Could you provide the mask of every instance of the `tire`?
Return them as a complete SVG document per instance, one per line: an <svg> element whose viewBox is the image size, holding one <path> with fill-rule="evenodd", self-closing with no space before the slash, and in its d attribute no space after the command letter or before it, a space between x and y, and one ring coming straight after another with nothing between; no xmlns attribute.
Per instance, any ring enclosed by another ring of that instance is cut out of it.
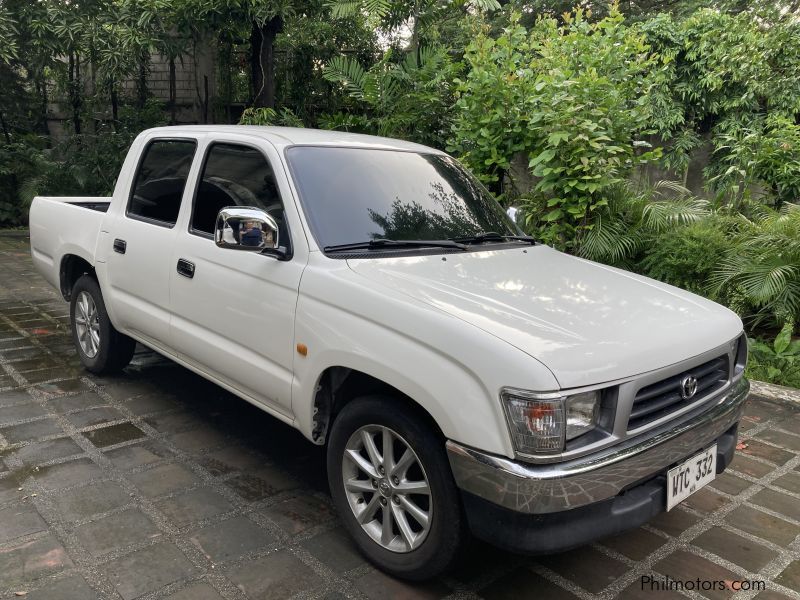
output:
<svg viewBox="0 0 800 600"><path fill-rule="evenodd" d="M445 452L444 441L423 416L396 399L380 396L367 396L348 402L332 425L327 452L327 469L332 498L346 528L365 557L382 570L396 577L416 581L429 579L447 570L457 557L465 539L465 526L460 499ZM387 469L383 440L387 432L392 442L392 452L397 470ZM379 455L376 460L370 460L364 433L371 438ZM428 528L414 518L415 514L427 515ZM406 449L410 449L416 462L403 461ZM390 533L385 533L385 516L391 518ZM401 527L397 512L405 514L405 526ZM429 493L415 494L426 482ZM357 511L366 524L362 526L357 517ZM362 460L353 458L353 453L358 454ZM350 482L348 490L345 479Z"/></svg>
<svg viewBox="0 0 800 600"><path fill-rule="evenodd" d="M117 373L129 364L133 356L136 342L131 338L117 331L113 326L107 312L99 285L95 278L89 275L82 275L72 287L70 302L70 317L72 325L72 338L81 362L88 371L97 374Z"/></svg>

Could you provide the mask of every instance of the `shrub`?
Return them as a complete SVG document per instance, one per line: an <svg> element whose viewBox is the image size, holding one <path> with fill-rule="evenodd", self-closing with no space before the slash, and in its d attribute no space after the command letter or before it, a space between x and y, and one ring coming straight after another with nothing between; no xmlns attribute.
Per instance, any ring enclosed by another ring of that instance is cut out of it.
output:
<svg viewBox="0 0 800 600"><path fill-rule="evenodd" d="M706 175L712 175L708 181L718 188L742 188L746 190L753 182L763 186L767 191L775 208L779 208L785 203L800 201L800 126L791 118L773 114L764 119L753 119L752 123L744 125L740 122L728 123L727 131L718 135L716 153L721 154L721 159L708 167Z"/></svg>
<svg viewBox="0 0 800 600"><path fill-rule="evenodd" d="M636 270L648 276L699 294L708 294L708 281L732 246L725 221L716 214L685 226L668 229L653 237L637 266Z"/></svg>
<svg viewBox="0 0 800 600"><path fill-rule="evenodd" d="M279 112L271 108L255 108L251 107L244 110L239 122L240 125L261 125L265 126L276 125L291 127L305 127L303 121L298 117L288 108L284 108Z"/></svg>
<svg viewBox="0 0 800 600"><path fill-rule="evenodd" d="M397 137L436 147L443 148L450 130L451 108L453 101L453 84L459 65L453 62L445 48L431 45L400 55L390 48L379 62L366 69L350 56L335 57L324 67L323 74L326 80L344 88L353 102L360 108L360 113L340 112L320 118L322 128L352 130L392 137Z"/></svg>
<svg viewBox="0 0 800 600"><path fill-rule="evenodd" d="M709 217L709 202L692 195L688 189L673 181L661 181L652 186L638 187L629 181L614 187L607 192L608 204L596 212L591 223L586 226L587 231L578 252L583 257L630 269L636 269L636 264L647 250L657 243L659 236Z"/></svg>
<svg viewBox="0 0 800 600"><path fill-rule="evenodd" d="M752 11L727 11L716 8L701 8L682 20L663 13L647 20L640 27L652 49L664 59L665 81L652 95L655 115L653 125L665 141L668 166L686 172L693 152L705 141L709 141L715 150L705 175L709 186L722 196L737 200L749 192L749 183L757 182L763 186L776 207L787 201L796 201L800 177L799 138L795 115L800 114L800 24L791 11L782 11L777 5L752 6Z"/></svg>
<svg viewBox="0 0 800 600"><path fill-rule="evenodd" d="M540 228L539 237L562 248L578 251L597 211L608 204L608 193L630 175L634 166L659 157L640 137L647 133L651 115L648 94L662 73L641 35L627 26L615 6L608 17L591 23L582 10L566 15L564 27L553 19L540 19L529 33L519 22L519 15L515 15L509 27L496 40L483 33L467 48L466 59L472 69L461 84L451 148L487 183L496 185L508 172L518 153L523 155L536 182L530 196L529 209L544 210L541 214L528 210L529 224Z"/></svg>
<svg viewBox="0 0 800 600"><path fill-rule="evenodd" d="M747 376L755 379L793 387L800 388L800 340L790 340L793 328L792 323L787 323L771 343L757 339L749 339L749 358L747 370Z"/></svg>
<svg viewBox="0 0 800 600"><path fill-rule="evenodd" d="M781 325L787 322L800 322L800 205L788 204L778 211L762 207L760 216L750 219L740 215L738 219L738 230L731 238L731 247L710 279L711 292L730 298L732 306L754 326L764 323Z"/></svg>

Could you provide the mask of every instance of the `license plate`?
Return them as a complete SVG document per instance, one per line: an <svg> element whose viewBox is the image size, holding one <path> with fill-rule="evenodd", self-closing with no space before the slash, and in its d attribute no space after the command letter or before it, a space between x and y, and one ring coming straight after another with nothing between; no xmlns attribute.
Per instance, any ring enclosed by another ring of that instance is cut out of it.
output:
<svg viewBox="0 0 800 600"><path fill-rule="evenodd" d="M668 511L714 479L716 474L717 446L715 445L684 461L679 465L669 470L667 474L667 511Z"/></svg>

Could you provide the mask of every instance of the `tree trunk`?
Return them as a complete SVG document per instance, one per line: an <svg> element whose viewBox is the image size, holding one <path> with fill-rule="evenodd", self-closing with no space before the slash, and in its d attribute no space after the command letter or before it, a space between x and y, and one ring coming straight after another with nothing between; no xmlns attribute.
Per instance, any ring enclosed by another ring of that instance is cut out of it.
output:
<svg viewBox="0 0 800 600"><path fill-rule="evenodd" d="M37 77L34 82L37 97L39 100L39 121L37 124L37 129L49 140L50 133L48 119L48 107L47 82L42 78Z"/></svg>
<svg viewBox="0 0 800 600"><path fill-rule="evenodd" d="M94 47L90 44L88 65L90 78L89 77L90 85L90 91L89 89L90 98L97 98L97 82L94 55ZM95 110L91 110L92 126L94 135L98 133L101 122L97 117Z"/></svg>
<svg viewBox="0 0 800 600"><path fill-rule="evenodd" d="M204 84L203 109L203 123L206 124L208 123L209 93L209 80L208 76L204 74L203 76Z"/></svg>
<svg viewBox="0 0 800 600"><path fill-rule="evenodd" d="M109 91L111 104L112 114L112 125L115 132L119 131L118 130L118 95L116 89L115 82L112 81L109 85Z"/></svg>
<svg viewBox="0 0 800 600"><path fill-rule="evenodd" d="M176 71L175 58L170 56L169 61L169 96L170 118L170 125L176 125L176 104L177 100L176 83Z"/></svg>
<svg viewBox="0 0 800 600"><path fill-rule="evenodd" d="M70 51L68 59L68 80L69 98L73 113L72 120L73 118L74 134L81 134L81 119L80 115L81 101L81 97L79 88L80 82L80 62L77 53Z"/></svg>
<svg viewBox="0 0 800 600"><path fill-rule="evenodd" d="M11 145L11 139L9 130L2 111L0 111L0 126L2 126L2 130L7 144Z"/></svg>
<svg viewBox="0 0 800 600"><path fill-rule="evenodd" d="M275 108L275 86L274 43L276 35L282 30L283 22L281 16L276 16L262 24L253 23L251 34L251 69L253 93L253 106L259 108Z"/></svg>
<svg viewBox="0 0 800 600"><path fill-rule="evenodd" d="M142 50L139 57L139 68L136 87L137 91L137 108L143 109L146 103L148 95L147 80L147 65L148 67L149 56L146 50Z"/></svg>
<svg viewBox="0 0 800 600"><path fill-rule="evenodd" d="M233 100L232 66L233 58L232 42L226 38L221 44L220 59L220 95L224 105L225 114L227 124L232 122L231 104Z"/></svg>

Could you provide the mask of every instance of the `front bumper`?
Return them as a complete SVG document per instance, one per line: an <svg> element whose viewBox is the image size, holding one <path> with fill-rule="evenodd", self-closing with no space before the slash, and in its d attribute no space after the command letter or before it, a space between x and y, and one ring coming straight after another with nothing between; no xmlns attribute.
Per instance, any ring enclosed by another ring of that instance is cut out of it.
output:
<svg viewBox="0 0 800 600"><path fill-rule="evenodd" d="M448 441L447 450L456 483L462 490L468 519L475 534L506 547L524 551L544 552L571 547L639 525L665 509L665 474L669 467L716 442L718 446L717 472L722 472L732 459L736 441L736 427L749 391L749 382L743 378L698 414L676 425L666 426L593 455L562 463L533 465L488 454ZM524 539L513 545L508 537ZM535 528L548 535L526 535L535 533Z"/></svg>

